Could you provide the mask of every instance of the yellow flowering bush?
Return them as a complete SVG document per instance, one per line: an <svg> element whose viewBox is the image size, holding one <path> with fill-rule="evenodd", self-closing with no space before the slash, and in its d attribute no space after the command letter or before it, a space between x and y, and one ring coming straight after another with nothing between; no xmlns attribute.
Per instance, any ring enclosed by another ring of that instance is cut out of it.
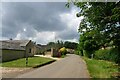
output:
<svg viewBox="0 0 120 80"><path fill-rule="evenodd" d="M61 55L66 55L67 51L65 47L63 47L59 49L59 52L63 54Z"/></svg>

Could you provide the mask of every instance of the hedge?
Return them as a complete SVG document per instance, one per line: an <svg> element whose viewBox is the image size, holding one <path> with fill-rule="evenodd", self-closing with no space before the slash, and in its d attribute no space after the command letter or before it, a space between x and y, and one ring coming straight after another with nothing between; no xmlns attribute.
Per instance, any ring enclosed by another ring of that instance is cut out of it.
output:
<svg viewBox="0 0 120 80"><path fill-rule="evenodd" d="M118 53L119 55L117 48L112 48L110 49L105 49L103 50L101 49L95 52L94 57L96 59L107 60L117 62L118 60L118 56L119 58Z"/></svg>

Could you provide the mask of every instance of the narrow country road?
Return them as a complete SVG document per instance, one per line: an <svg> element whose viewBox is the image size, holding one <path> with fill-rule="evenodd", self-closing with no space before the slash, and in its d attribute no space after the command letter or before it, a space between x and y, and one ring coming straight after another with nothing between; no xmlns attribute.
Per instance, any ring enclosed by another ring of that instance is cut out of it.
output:
<svg viewBox="0 0 120 80"><path fill-rule="evenodd" d="M89 78L89 74L87 70L86 64L85 63L80 56L73 54L69 54L68 56L63 59L57 61L53 63L39 68L32 71L18 76L17 78Z"/></svg>

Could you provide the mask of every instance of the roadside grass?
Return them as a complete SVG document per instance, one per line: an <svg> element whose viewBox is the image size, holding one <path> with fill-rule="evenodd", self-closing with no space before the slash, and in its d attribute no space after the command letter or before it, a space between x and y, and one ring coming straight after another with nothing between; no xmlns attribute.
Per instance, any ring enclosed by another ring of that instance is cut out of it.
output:
<svg viewBox="0 0 120 80"><path fill-rule="evenodd" d="M68 55L62 55L61 58L64 58Z"/></svg>
<svg viewBox="0 0 120 80"><path fill-rule="evenodd" d="M26 66L26 58L19 59L7 62L3 62L2 65L2 67L35 67L41 65L48 63L55 60L52 60L54 59L40 57L29 57L28 60L28 65Z"/></svg>
<svg viewBox="0 0 120 80"><path fill-rule="evenodd" d="M118 69L119 66L113 62L111 62L103 60L99 60L91 59L84 57L82 58L86 61L87 67L89 71L91 77L94 78L114 78L113 75L113 73L118 73L119 72Z"/></svg>

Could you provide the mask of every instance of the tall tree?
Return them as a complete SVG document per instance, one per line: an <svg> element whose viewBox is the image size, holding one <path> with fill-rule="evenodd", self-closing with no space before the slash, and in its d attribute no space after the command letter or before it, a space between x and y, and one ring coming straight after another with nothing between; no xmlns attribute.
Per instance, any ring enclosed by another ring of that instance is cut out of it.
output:
<svg viewBox="0 0 120 80"><path fill-rule="evenodd" d="M83 16L84 18L81 22L79 27L79 31L83 36L87 33L89 33L93 31L97 31L99 33L97 34L95 32L93 36L92 34L92 37L96 38L95 40L98 42L100 41L101 45L108 43L112 41L114 46L118 49L119 53L118 54L118 63L120 63L120 56L119 58L120 54L120 1L116 2L81 2L83 3L79 2L74 2L74 6L75 5L80 8L80 11L81 12L77 13L77 17ZM101 39L96 39L98 38L97 35L99 34L100 37L101 35ZM85 42L85 43L90 45L89 43L91 42ZM93 40L95 39L91 39Z"/></svg>
<svg viewBox="0 0 120 80"><path fill-rule="evenodd" d="M118 2L103 2L105 3L97 2L95 3L91 2L87 3L89 2L82 3L78 2L73 3L77 6L80 7L81 11L77 14L78 18L80 16L84 16L84 18L80 24L79 29L80 32L82 33L93 30L97 30L107 38L105 39L110 39L111 42L111 40L113 41L115 46L118 47L120 47L119 43L120 43L119 39L120 37L119 38L120 34L120 1Z"/></svg>

